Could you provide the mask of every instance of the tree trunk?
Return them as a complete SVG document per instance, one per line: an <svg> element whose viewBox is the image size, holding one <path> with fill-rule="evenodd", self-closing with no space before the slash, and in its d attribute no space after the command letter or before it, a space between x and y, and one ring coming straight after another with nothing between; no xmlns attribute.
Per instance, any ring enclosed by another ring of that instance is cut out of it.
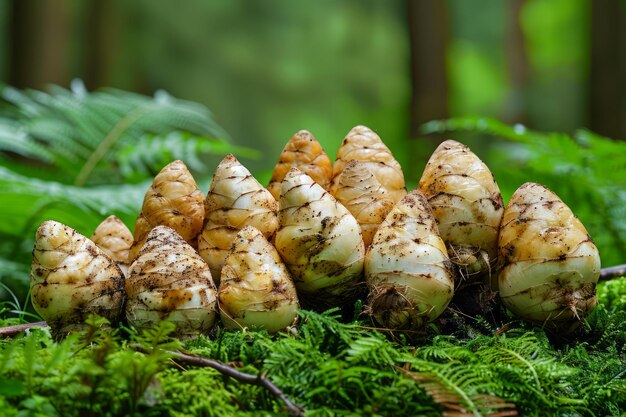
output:
<svg viewBox="0 0 626 417"><path fill-rule="evenodd" d="M527 54L524 35L520 24L521 12L526 1L524 0L512 0L508 5L508 22L506 36L506 49L505 53L510 89L503 110L502 119L509 123L528 123L527 104L527 92L529 77L529 62Z"/></svg>
<svg viewBox="0 0 626 417"><path fill-rule="evenodd" d="M85 63L85 83L90 91L105 86L113 85L112 79L116 64L119 60L120 50L120 35L121 27L117 10L117 2L113 0L91 0L87 8L86 15L88 24L86 28Z"/></svg>
<svg viewBox="0 0 626 417"><path fill-rule="evenodd" d="M71 76L69 69L70 15L66 2L57 0L14 0L11 4L9 37L10 35L10 55L8 76L10 85L21 88L33 88L42 89L46 84L53 83L68 86Z"/></svg>
<svg viewBox="0 0 626 417"><path fill-rule="evenodd" d="M410 37L411 73L412 94L411 101L410 133L413 138L419 136L419 127L426 121L448 117L448 88L446 64L446 49L448 37L447 6L445 1L435 0L407 0L409 33Z"/></svg>
<svg viewBox="0 0 626 417"><path fill-rule="evenodd" d="M589 125L590 129L600 134L617 139L626 139L626 130L624 116L626 110L624 101L626 82L625 76L626 66L626 7L622 1L610 0L593 0L592 5L591 44L591 71L589 79Z"/></svg>

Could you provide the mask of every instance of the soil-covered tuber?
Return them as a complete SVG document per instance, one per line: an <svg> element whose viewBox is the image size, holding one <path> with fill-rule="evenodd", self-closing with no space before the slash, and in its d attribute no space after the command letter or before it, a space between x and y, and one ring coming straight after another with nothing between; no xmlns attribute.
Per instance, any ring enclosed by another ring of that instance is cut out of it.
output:
<svg viewBox="0 0 626 417"><path fill-rule="evenodd" d="M225 261L218 293L221 317L225 327L238 329L244 327L264 329L271 333L284 329L293 322L299 309L295 286L287 269L276 250L256 227L246 226L237 233L232 248Z"/></svg>
<svg viewBox="0 0 626 417"><path fill-rule="evenodd" d="M600 272L600 259L598 251L583 225L564 202L555 194L544 186L534 183L526 183L517 189L505 210L499 238L499 250L503 265L499 278L500 295L504 304L518 316L560 332L567 332L577 325L580 319L586 317L596 305L596 285Z"/></svg>
<svg viewBox="0 0 626 417"><path fill-rule="evenodd" d="M126 283L127 298L126 315L129 324L139 328L146 328L161 320L169 320L176 324L175 336L188 337L207 333L215 322L217 309L217 298L215 285L211 277L209 267L190 245L174 230L166 226L156 226L148 235L145 243L137 258L130 266Z"/></svg>
<svg viewBox="0 0 626 417"><path fill-rule="evenodd" d="M113 323L117 322L121 317L125 295L124 290L124 275L116 263L90 240L73 229L56 221L46 221L40 225L36 233L30 277L32 303L35 309L48 324L57 336L62 336L73 330L80 329L88 315L95 314L106 318Z"/></svg>
<svg viewBox="0 0 626 417"><path fill-rule="evenodd" d="M359 225L349 211L310 177L293 167L283 180L281 187L280 212L279 216L280 226L275 238L275 246L292 275L300 296L300 301L314 308L351 304L359 289L359 282L363 267L364 247Z"/></svg>
<svg viewBox="0 0 626 417"><path fill-rule="evenodd" d="M330 190L334 194L338 186L338 179L349 161L354 160L365 162L369 171L373 174L381 185L388 191L394 202L398 201L406 194L404 174L400 165L394 157L389 149L375 132L364 126L357 126L352 128L343 141L338 151L336 159L333 165L333 177Z"/></svg>
<svg viewBox="0 0 626 417"><path fill-rule="evenodd" d="M497 244L498 232L503 212L503 205L500 191L489 168L466 146L453 140L446 140L435 150L428 162L419 183L419 188L427 197L437 222L441 236L446 243L451 260L457 265L461 280L460 286L483 280L495 290L495 270L498 255Z"/></svg>
<svg viewBox="0 0 626 417"><path fill-rule="evenodd" d="M418 189L406 195L390 212L379 228L365 258L365 278L370 291L367 309L377 322L387 328L401 330L421 330L425 325L438 317L445 309L452 298L454 286L454 273L443 241L439 235L436 222L425 197Z"/></svg>
<svg viewBox="0 0 626 417"><path fill-rule="evenodd" d="M221 271L226 257L238 231L249 224L262 232L266 239L271 239L278 226L278 203L272 196L233 155L227 155L216 168L210 188L205 201L205 223L201 233L198 237L198 251L209 266L215 282L219 284Z"/></svg>

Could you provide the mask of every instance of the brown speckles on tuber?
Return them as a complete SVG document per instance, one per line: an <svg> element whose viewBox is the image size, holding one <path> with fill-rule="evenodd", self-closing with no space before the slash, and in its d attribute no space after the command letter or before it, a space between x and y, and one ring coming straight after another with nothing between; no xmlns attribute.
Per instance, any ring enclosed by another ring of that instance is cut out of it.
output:
<svg viewBox="0 0 626 417"><path fill-rule="evenodd" d="M397 330L419 330L442 313L452 298L453 285L453 274L444 243L437 233L437 228L424 195L416 190L406 195L390 212L379 228L366 256L365 265L366 281L370 291L367 310L380 325Z"/></svg>
<svg viewBox="0 0 626 417"><path fill-rule="evenodd" d="M337 157L333 166L333 178L329 189L333 195L337 195L338 188L342 187L339 183L341 175L346 169L350 161L359 161L365 169L374 175L376 181L386 192L388 197L395 203L406 194L404 175L400 164L396 161L391 152L376 133L367 127L363 126L355 126L348 133L337 153Z"/></svg>
<svg viewBox="0 0 626 417"><path fill-rule="evenodd" d="M126 315L130 324L140 328L152 326L157 321L167 319L176 324L175 334L184 337L207 333L215 321L217 306L217 295L209 268L199 255L171 228L164 226L158 226L149 233L145 244L136 260L130 265L126 287L128 298L126 309Z"/></svg>
<svg viewBox="0 0 626 417"><path fill-rule="evenodd" d="M332 305L349 304L353 302L353 288L360 278L363 263L364 247L358 223L348 210L305 174L294 168L285 177L281 186L281 210L279 214L280 226L275 239L276 248L292 275L298 289L308 306L322 308Z"/></svg>
<svg viewBox="0 0 626 417"><path fill-rule="evenodd" d="M228 155L220 163L215 171L211 185L204 204L206 220L201 233L198 237L198 249L200 254L210 267L215 281L219 284L222 267L239 230L248 225L253 226L262 232L266 239L271 239L278 226L278 203L269 191L265 189L233 155Z"/></svg>
<svg viewBox="0 0 626 417"><path fill-rule="evenodd" d="M500 292L504 304L520 317L540 324L557 331L570 330L595 307L595 287L600 271L600 258L596 247L590 240L585 228L566 205L552 192L543 186L535 183L525 183L515 192L506 208L499 237L499 249L503 264L499 279Z"/></svg>
<svg viewBox="0 0 626 417"><path fill-rule="evenodd" d="M500 191L488 167L466 146L453 140L447 140L440 145L432 155L420 180L419 187L426 195L438 224L441 236L450 249L450 256L457 266L460 276L467 276L467 271L474 270L473 279L487 284L490 276L497 263L497 237L503 212L503 205ZM463 253L481 253L479 264L470 263L479 258L473 256L456 256ZM485 257L488 262L482 262Z"/></svg>
<svg viewBox="0 0 626 417"><path fill-rule="evenodd" d="M100 314L114 323L120 319L124 298L124 275L115 262L96 246L93 242L69 227L54 221L46 221L39 227L36 236L31 273L31 299L36 311L49 323L55 335L62 336L72 329L80 328L84 319L90 314Z"/></svg>
<svg viewBox="0 0 626 417"><path fill-rule="evenodd" d="M262 328L272 333L283 329L293 322L299 308L295 286L288 271L274 247L268 242L259 230L251 226L246 226L238 232L238 238L232 249L226 258L222 272L222 278L218 293L220 304L220 313L225 326L229 328L239 328L243 327Z"/></svg>

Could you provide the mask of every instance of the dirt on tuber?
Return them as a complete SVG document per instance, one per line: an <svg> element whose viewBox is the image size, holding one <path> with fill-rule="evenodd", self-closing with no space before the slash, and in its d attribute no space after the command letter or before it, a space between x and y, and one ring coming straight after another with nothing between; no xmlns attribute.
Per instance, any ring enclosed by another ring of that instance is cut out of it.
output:
<svg viewBox="0 0 626 417"><path fill-rule="evenodd" d="M49 220L41 224L36 233L30 277L31 299L33 306L39 315L47 322L55 336L61 337L72 331L82 329L86 318L92 313L106 318L113 324L117 323L122 317L125 296L124 287L124 274L115 262L90 240L73 229L56 221Z"/></svg>
<svg viewBox="0 0 626 417"><path fill-rule="evenodd" d="M452 298L454 289L454 273L443 241L439 235L437 225L425 196L418 190L414 190L401 199L388 215L379 228L365 258L365 278L370 291L367 310L380 325L393 330L421 330L428 323L434 320L445 310Z"/></svg>
<svg viewBox="0 0 626 417"><path fill-rule="evenodd" d="M157 321L168 320L177 325L174 335L185 338L207 333L215 323L217 310L217 292L208 266L192 247L173 229L166 226L158 226L151 230L141 251L136 259L130 266L126 283L127 300L126 307L126 317L129 323L138 328L151 328Z"/></svg>
<svg viewBox="0 0 626 417"><path fill-rule="evenodd" d="M499 237L499 248L502 264L499 280L500 295L503 302L510 310L520 317L561 333L568 333L579 325L582 318L586 317L597 304L596 287L601 268L598 250L583 225L566 204L554 193L541 184L525 183L517 189L506 207Z"/></svg>
<svg viewBox="0 0 626 417"><path fill-rule="evenodd" d="M310 177L293 167L282 181L281 190L279 221L280 225L275 238L275 247L291 273L302 302L309 307L319 309L353 303L359 290L365 250L359 224L349 211Z"/></svg>
<svg viewBox="0 0 626 417"><path fill-rule="evenodd" d="M271 333L282 330L294 322L299 309L298 299L293 281L286 267L275 249L259 230L252 226L246 226L237 233L231 250L226 258L222 272L222 277L218 292L220 313L224 327L238 329L244 328L263 329Z"/></svg>
<svg viewBox="0 0 626 417"><path fill-rule="evenodd" d="M272 196L233 155L229 154L220 163L217 167L208 193L205 202L205 223L201 233L198 237L198 249L199 253L209 266L215 282L219 285L221 272L225 259L229 252L239 230L248 225L253 226L262 232L266 239L271 239L278 227L278 203Z"/></svg>

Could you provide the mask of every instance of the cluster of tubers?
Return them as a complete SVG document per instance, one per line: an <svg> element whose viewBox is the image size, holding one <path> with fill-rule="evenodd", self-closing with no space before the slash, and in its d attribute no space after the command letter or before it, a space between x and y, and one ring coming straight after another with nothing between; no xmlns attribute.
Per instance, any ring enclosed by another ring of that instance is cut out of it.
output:
<svg viewBox="0 0 626 417"><path fill-rule="evenodd" d="M515 315L558 332L569 332L596 305L595 288L601 268L598 251L582 224L555 194L539 183L522 184L505 208L498 186L486 165L467 147L450 139L442 143L429 159L417 189L407 193L402 168L375 132L364 126L356 126L345 137L333 164L310 132L300 131L286 144L266 190L234 156L228 154L217 167L206 199L182 161L174 161L162 169L146 194L132 234L115 215L104 220L89 239L69 227L51 220L43 223L37 231L31 273L32 303L58 336L80 327L86 316L93 313L143 329L163 319L175 322L177 336L186 337L209 332L219 315L226 328L258 328L277 333L294 322L300 305L316 309L352 305L358 297L368 292L366 310L379 325L397 331L417 331L440 316L454 298L471 313L484 311L482 304L498 297Z"/></svg>

